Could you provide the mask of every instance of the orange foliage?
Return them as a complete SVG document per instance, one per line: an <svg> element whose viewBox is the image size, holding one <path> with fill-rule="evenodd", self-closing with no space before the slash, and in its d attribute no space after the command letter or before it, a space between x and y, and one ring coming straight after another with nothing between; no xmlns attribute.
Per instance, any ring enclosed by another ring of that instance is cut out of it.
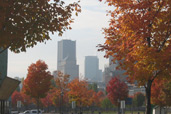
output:
<svg viewBox="0 0 171 114"><path fill-rule="evenodd" d="M167 80L155 80L152 86L151 92L152 96L152 102L153 104L161 106L161 107L166 106L171 106L171 81Z"/></svg>
<svg viewBox="0 0 171 114"><path fill-rule="evenodd" d="M49 81L53 78L52 77L49 71L46 71L48 68L44 61L38 60L34 65L34 63L29 66L28 71L27 77L24 81L23 88L23 92L27 95L33 98L37 99L44 98L47 94L47 93L49 90L51 85L51 81Z"/></svg>
<svg viewBox="0 0 171 114"><path fill-rule="evenodd" d="M111 15L110 23L108 28L104 29L104 32L106 40L104 45L99 45L101 49L106 51L106 57L113 56L114 60L112 61L120 61L120 67L125 70L127 75L128 75L131 82L137 81L139 85L142 85L146 87L147 109L147 114L150 114L151 110L151 105L150 101L151 93L151 86L153 81L157 78L171 78L171 59L170 61L171 55L171 0L106 0L109 6L113 6L115 10L109 11L109 15Z"/></svg>
<svg viewBox="0 0 171 114"><path fill-rule="evenodd" d="M93 97L93 104L96 106L100 106L101 104L101 102L105 97L104 93L101 91L100 91L96 93L95 91L92 97Z"/></svg>
<svg viewBox="0 0 171 114"><path fill-rule="evenodd" d="M160 75L164 77L170 75L171 67L171 60L170 62L171 54L171 22L171 0L149 0L151 1L143 0L107 0L108 5L116 7L114 11L109 11L109 14L111 14L110 27L105 29L104 30L106 41L104 45L101 44L102 50L106 50L106 57L110 55L114 57L114 60L122 61L120 64L121 68L125 69L130 77L131 81L137 80L140 85L145 85L148 80L153 80L156 76Z"/></svg>
<svg viewBox="0 0 171 114"><path fill-rule="evenodd" d="M67 75L64 75L62 72L58 71L57 76L57 78L55 80L56 87L54 87L51 91L52 95L51 99L53 104L56 106L60 106L60 102L62 102L62 104L64 104L68 103L68 97L67 93L68 89L69 77L71 76Z"/></svg>
<svg viewBox="0 0 171 114"><path fill-rule="evenodd" d="M21 93L23 100L22 99L22 104L25 106L27 106L32 103L32 98L29 96L23 93L23 90Z"/></svg>
<svg viewBox="0 0 171 114"><path fill-rule="evenodd" d="M52 99L51 101L52 94L48 93L46 97L41 99L41 101L44 107L47 107L52 106Z"/></svg>
<svg viewBox="0 0 171 114"><path fill-rule="evenodd" d="M12 104L15 108L17 105L17 101L23 101L23 98L20 92L16 91L14 91L11 97L12 101Z"/></svg>
<svg viewBox="0 0 171 114"><path fill-rule="evenodd" d="M79 79L74 79L74 80L70 82L68 88L69 86L70 91L68 93L69 98L70 102L75 101L76 101L76 104L81 107L82 106L90 106L93 102L93 97L92 97L94 93L94 91L92 90L88 90L88 84L87 82L83 80L84 81L79 81Z"/></svg>

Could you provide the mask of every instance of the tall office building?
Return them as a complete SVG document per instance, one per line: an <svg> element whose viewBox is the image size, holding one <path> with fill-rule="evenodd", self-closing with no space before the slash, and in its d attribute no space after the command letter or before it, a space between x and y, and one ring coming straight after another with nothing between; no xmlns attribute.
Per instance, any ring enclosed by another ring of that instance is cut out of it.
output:
<svg viewBox="0 0 171 114"><path fill-rule="evenodd" d="M76 60L76 41L66 40L62 40L58 42L58 55L57 66L57 70L63 72L65 74L71 75L70 76L70 80L75 79L73 78L79 77L79 65L77 65Z"/></svg>
<svg viewBox="0 0 171 114"><path fill-rule="evenodd" d="M98 82L96 81L101 81L102 79L102 70L99 70L99 58L98 60L97 56L86 56L85 59L85 78L89 80L87 81Z"/></svg>

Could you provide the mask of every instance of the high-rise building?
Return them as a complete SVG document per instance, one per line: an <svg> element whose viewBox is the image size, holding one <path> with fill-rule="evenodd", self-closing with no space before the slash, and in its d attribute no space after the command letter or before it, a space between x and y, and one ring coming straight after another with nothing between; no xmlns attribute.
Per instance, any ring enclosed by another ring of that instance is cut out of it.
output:
<svg viewBox="0 0 171 114"><path fill-rule="evenodd" d="M62 72L62 73L70 75L70 80L75 79L73 78L79 77L79 65L77 65L76 60L76 41L66 40L62 40L58 42L58 53L57 66L57 70Z"/></svg>
<svg viewBox="0 0 171 114"><path fill-rule="evenodd" d="M103 80L102 79L102 70L99 70L99 60L97 56L86 56L85 59L85 78L89 80L87 81L92 81L95 82Z"/></svg>
<svg viewBox="0 0 171 114"><path fill-rule="evenodd" d="M112 60L113 60L113 57L111 56L109 56L109 65L105 67L103 75L103 80L106 84L110 81L112 77L119 76L121 80L126 81L126 77L128 77L124 75L125 71L121 69L116 68L119 66L119 62L117 61L116 60L114 64Z"/></svg>

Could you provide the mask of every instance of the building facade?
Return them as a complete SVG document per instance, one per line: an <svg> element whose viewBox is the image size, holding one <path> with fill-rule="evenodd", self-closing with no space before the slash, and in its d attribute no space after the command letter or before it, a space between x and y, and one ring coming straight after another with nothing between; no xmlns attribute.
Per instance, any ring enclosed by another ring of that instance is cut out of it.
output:
<svg viewBox="0 0 171 114"><path fill-rule="evenodd" d="M87 81L97 82L102 80L102 70L99 69L99 60L97 56L86 56L85 59L85 71L84 75L85 73L85 78L89 80Z"/></svg>
<svg viewBox="0 0 171 114"><path fill-rule="evenodd" d="M70 75L70 80L75 79L73 78L79 77L79 65L77 65L76 60L76 41L66 40L62 40L58 42L58 47L57 62L57 70L62 72L62 73Z"/></svg>
<svg viewBox="0 0 171 114"><path fill-rule="evenodd" d="M7 70L8 56L8 51L6 50L1 53L0 54L0 84L3 80L7 75ZM2 51L2 48L0 48L0 51Z"/></svg>
<svg viewBox="0 0 171 114"><path fill-rule="evenodd" d="M119 76L122 81L128 81L126 80L127 76L123 74L125 73L125 71L121 69L116 68L119 66L119 62L117 61L116 60L114 64L112 60L113 60L113 57L111 56L109 56L109 65L105 66L103 74L103 82L107 84L111 79L113 77Z"/></svg>

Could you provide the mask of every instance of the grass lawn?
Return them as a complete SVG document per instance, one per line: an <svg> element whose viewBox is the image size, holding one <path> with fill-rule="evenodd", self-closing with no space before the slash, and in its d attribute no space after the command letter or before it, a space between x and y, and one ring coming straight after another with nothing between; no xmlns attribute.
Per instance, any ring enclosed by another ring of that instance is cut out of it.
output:
<svg viewBox="0 0 171 114"><path fill-rule="evenodd" d="M101 114L117 114L117 111L102 111ZM125 114L145 114L144 113L143 111L139 111L140 112L138 113L138 111L134 111L133 113L129 112L131 111L126 111ZM84 112L84 114L93 114L90 112ZM99 112L97 111L95 111L94 114L99 114Z"/></svg>

